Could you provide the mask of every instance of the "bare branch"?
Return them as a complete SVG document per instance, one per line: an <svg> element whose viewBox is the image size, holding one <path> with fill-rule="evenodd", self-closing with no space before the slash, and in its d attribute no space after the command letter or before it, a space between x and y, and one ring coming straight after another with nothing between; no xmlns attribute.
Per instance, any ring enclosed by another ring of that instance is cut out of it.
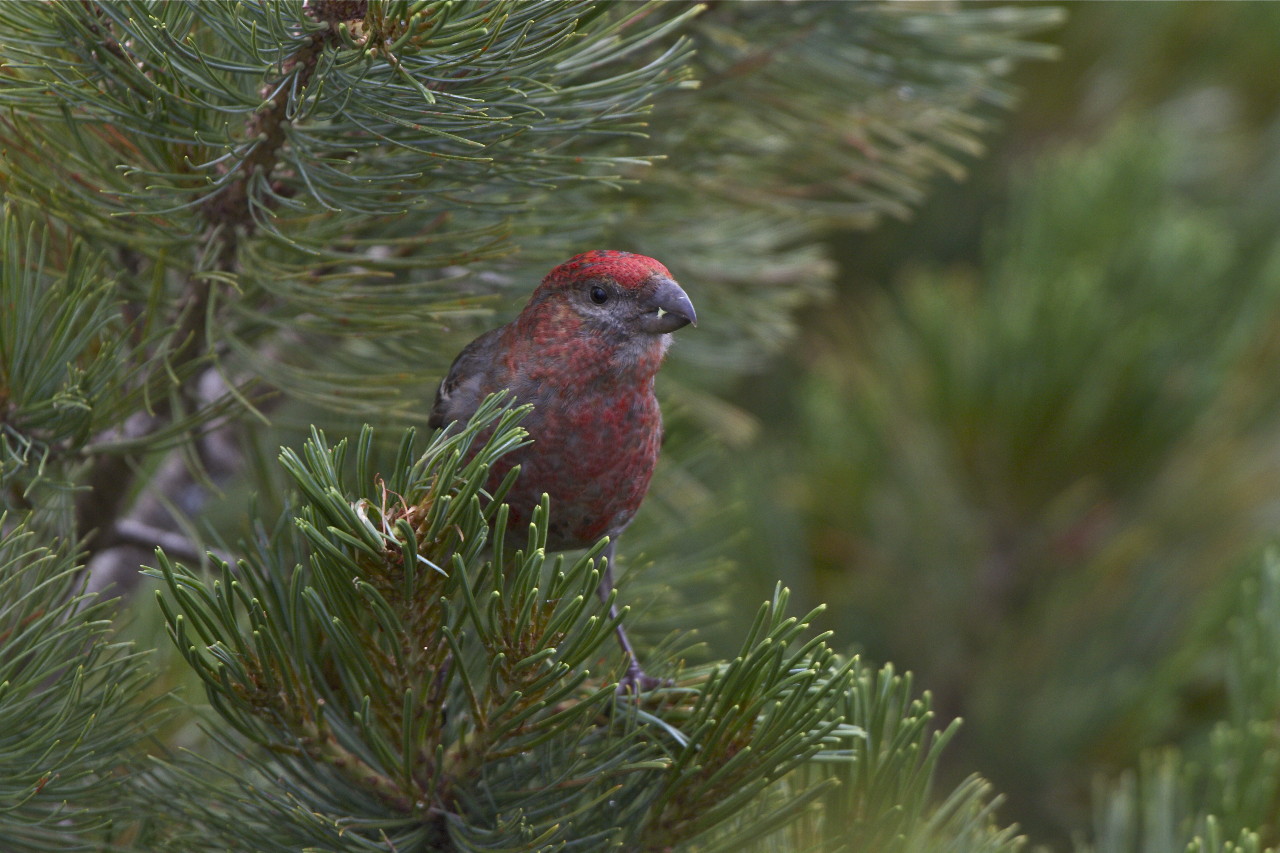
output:
<svg viewBox="0 0 1280 853"><path fill-rule="evenodd" d="M211 552L215 557L230 563L235 561L234 555L211 548L202 550L191 540L179 533L154 527L128 518L122 518L115 524L113 540L120 545L127 545L145 549L161 548L171 557L193 564L203 563Z"/></svg>

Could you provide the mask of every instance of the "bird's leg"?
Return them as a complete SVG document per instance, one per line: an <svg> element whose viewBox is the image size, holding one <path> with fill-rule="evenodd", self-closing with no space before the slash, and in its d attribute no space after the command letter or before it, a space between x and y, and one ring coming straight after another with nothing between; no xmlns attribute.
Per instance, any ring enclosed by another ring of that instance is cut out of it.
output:
<svg viewBox="0 0 1280 853"><path fill-rule="evenodd" d="M632 693L636 694L661 686L664 681L644 673L638 662L638 657L620 620L616 628L617 637L627 662L627 671L617 687L619 694ZM614 590L614 578L613 569L616 540L611 540L602 553L603 571L597 591L602 601L608 602L610 593ZM616 604L610 604L609 617L616 620L618 616Z"/></svg>

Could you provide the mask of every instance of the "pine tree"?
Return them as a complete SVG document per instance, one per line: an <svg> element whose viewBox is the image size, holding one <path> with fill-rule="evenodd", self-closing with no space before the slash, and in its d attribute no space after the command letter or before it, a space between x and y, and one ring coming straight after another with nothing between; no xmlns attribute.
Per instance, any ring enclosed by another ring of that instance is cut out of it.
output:
<svg viewBox="0 0 1280 853"><path fill-rule="evenodd" d="M1276 532L1265 503L1275 479L1276 389L1271 372L1277 297L1274 209L1234 202L1241 189L1203 163L1204 138L1146 114L1087 142L1044 153L1014 184L1006 207L989 225L979 268L918 266L890 293L874 295L828 325L834 329L798 385L809 510L832 530L813 557L832 569L822 589L839 617L823 624L877 638L868 653L913 666L944 708L971 718L958 749L986 759L984 770L1042 824L1069 827L1081 818L1068 789L1087 789L1089 764L1130 761L1176 717L1198 718L1187 669L1203 654L1204 636L1235 581L1240 561ZM1248 182L1269 187L1277 160L1272 153ZM840 585L854 571L858 587L842 601Z"/></svg>
<svg viewBox="0 0 1280 853"><path fill-rule="evenodd" d="M1077 845L1078 853L1126 853L1149 850L1185 850L1189 853L1259 853L1280 849L1280 824L1275 820L1280 799L1280 745L1274 720L1280 711L1280 558L1273 550L1241 584L1227 624L1222 672L1229 716L1212 727L1206 736L1182 749L1167 747L1145 753L1137 770L1097 783L1095 793L1096 808L1092 843Z"/></svg>
<svg viewBox="0 0 1280 853"><path fill-rule="evenodd" d="M638 702L617 699L609 611L595 599L598 551L552 557L544 553L545 505L524 542L505 542L503 496L482 491L487 466L522 440L519 410L496 398L463 434L422 439L401 427L424 417L427 389L502 294L514 301L550 263L595 244L645 251L690 274L721 331L690 346L666 392L694 422L723 421L706 368L728 373L758 363L792 333L791 311L823 291L831 272L816 246L828 227L906 213L938 170L955 171L1008 91L998 82L1016 60L1045 53L1024 37L1057 19L1049 9L937 10L872 4L732 5L471 2L7 3L0 10L0 178L6 198L0 283L0 483L7 514L1 524L0 773L9 794L1 821L13 849L739 849L1014 850L1021 842L994 820L992 792L975 777L942 797L932 790L933 767L948 738L908 679L843 658L788 611L785 589L762 606L732 662L698 662L685 634L658 646L651 657L675 685ZM131 596L141 562L152 567L167 633L210 706L172 705L167 723L145 685L147 663L105 621L155 612L150 596ZM351 438L331 440L320 429L273 465L259 457L271 420L325 419ZM234 507L209 496L239 488L259 495ZM474 459L461 460L485 422L495 427ZM655 550L664 578L682 563ZM198 714L207 736L181 730ZM126 592L114 606L95 591Z"/></svg>

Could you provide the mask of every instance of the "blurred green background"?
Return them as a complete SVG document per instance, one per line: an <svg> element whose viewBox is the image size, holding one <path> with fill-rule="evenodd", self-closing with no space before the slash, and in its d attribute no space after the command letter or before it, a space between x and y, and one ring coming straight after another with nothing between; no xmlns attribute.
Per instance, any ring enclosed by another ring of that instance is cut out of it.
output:
<svg viewBox="0 0 1280 853"><path fill-rule="evenodd" d="M701 475L734 497L728 520L679 534L688 551L731 551L739 565L728 629L705 634L721 654L777 577L808 603L828 602L824 621L843 647L915 672L944 715L966 719L948 759L956 778L976 769L1009 796L1000 819L1019 822L1038 841L1060 844L1087 825L1093 779L1136 764L1140 750L1164 742L1194 746L1225 712L1220 660L1224 621L1243 569L1280 527L1280 383L1276 382L1280 296L1280 3L1067 3L1068 23L1040 39L1060 46L1061 60L1024 64L1015 77L1022 101L987 137L990 148L962 181L939 180L925 206L908 220L829 235L827 246L839 265L838 292L800 317L801 334L781 357L739 383L729 396L759 427L751 443L704 456ZM680 516L670 497L638 525L653 528Z"/></svg>

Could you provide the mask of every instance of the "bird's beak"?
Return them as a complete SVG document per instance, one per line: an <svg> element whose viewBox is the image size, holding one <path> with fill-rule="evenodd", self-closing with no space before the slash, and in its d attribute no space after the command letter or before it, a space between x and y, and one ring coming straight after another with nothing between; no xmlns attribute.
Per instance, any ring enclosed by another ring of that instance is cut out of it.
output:
<svg viewBox="0 0 1280 853"><path fill-rule="evenodd" d="M642 299L642 306L645 310L641 320L644 330L655 334L671 332L690 324L697 326L696 312L688 296L680 286L668 278L658 278L654 289Z"/></svg>

